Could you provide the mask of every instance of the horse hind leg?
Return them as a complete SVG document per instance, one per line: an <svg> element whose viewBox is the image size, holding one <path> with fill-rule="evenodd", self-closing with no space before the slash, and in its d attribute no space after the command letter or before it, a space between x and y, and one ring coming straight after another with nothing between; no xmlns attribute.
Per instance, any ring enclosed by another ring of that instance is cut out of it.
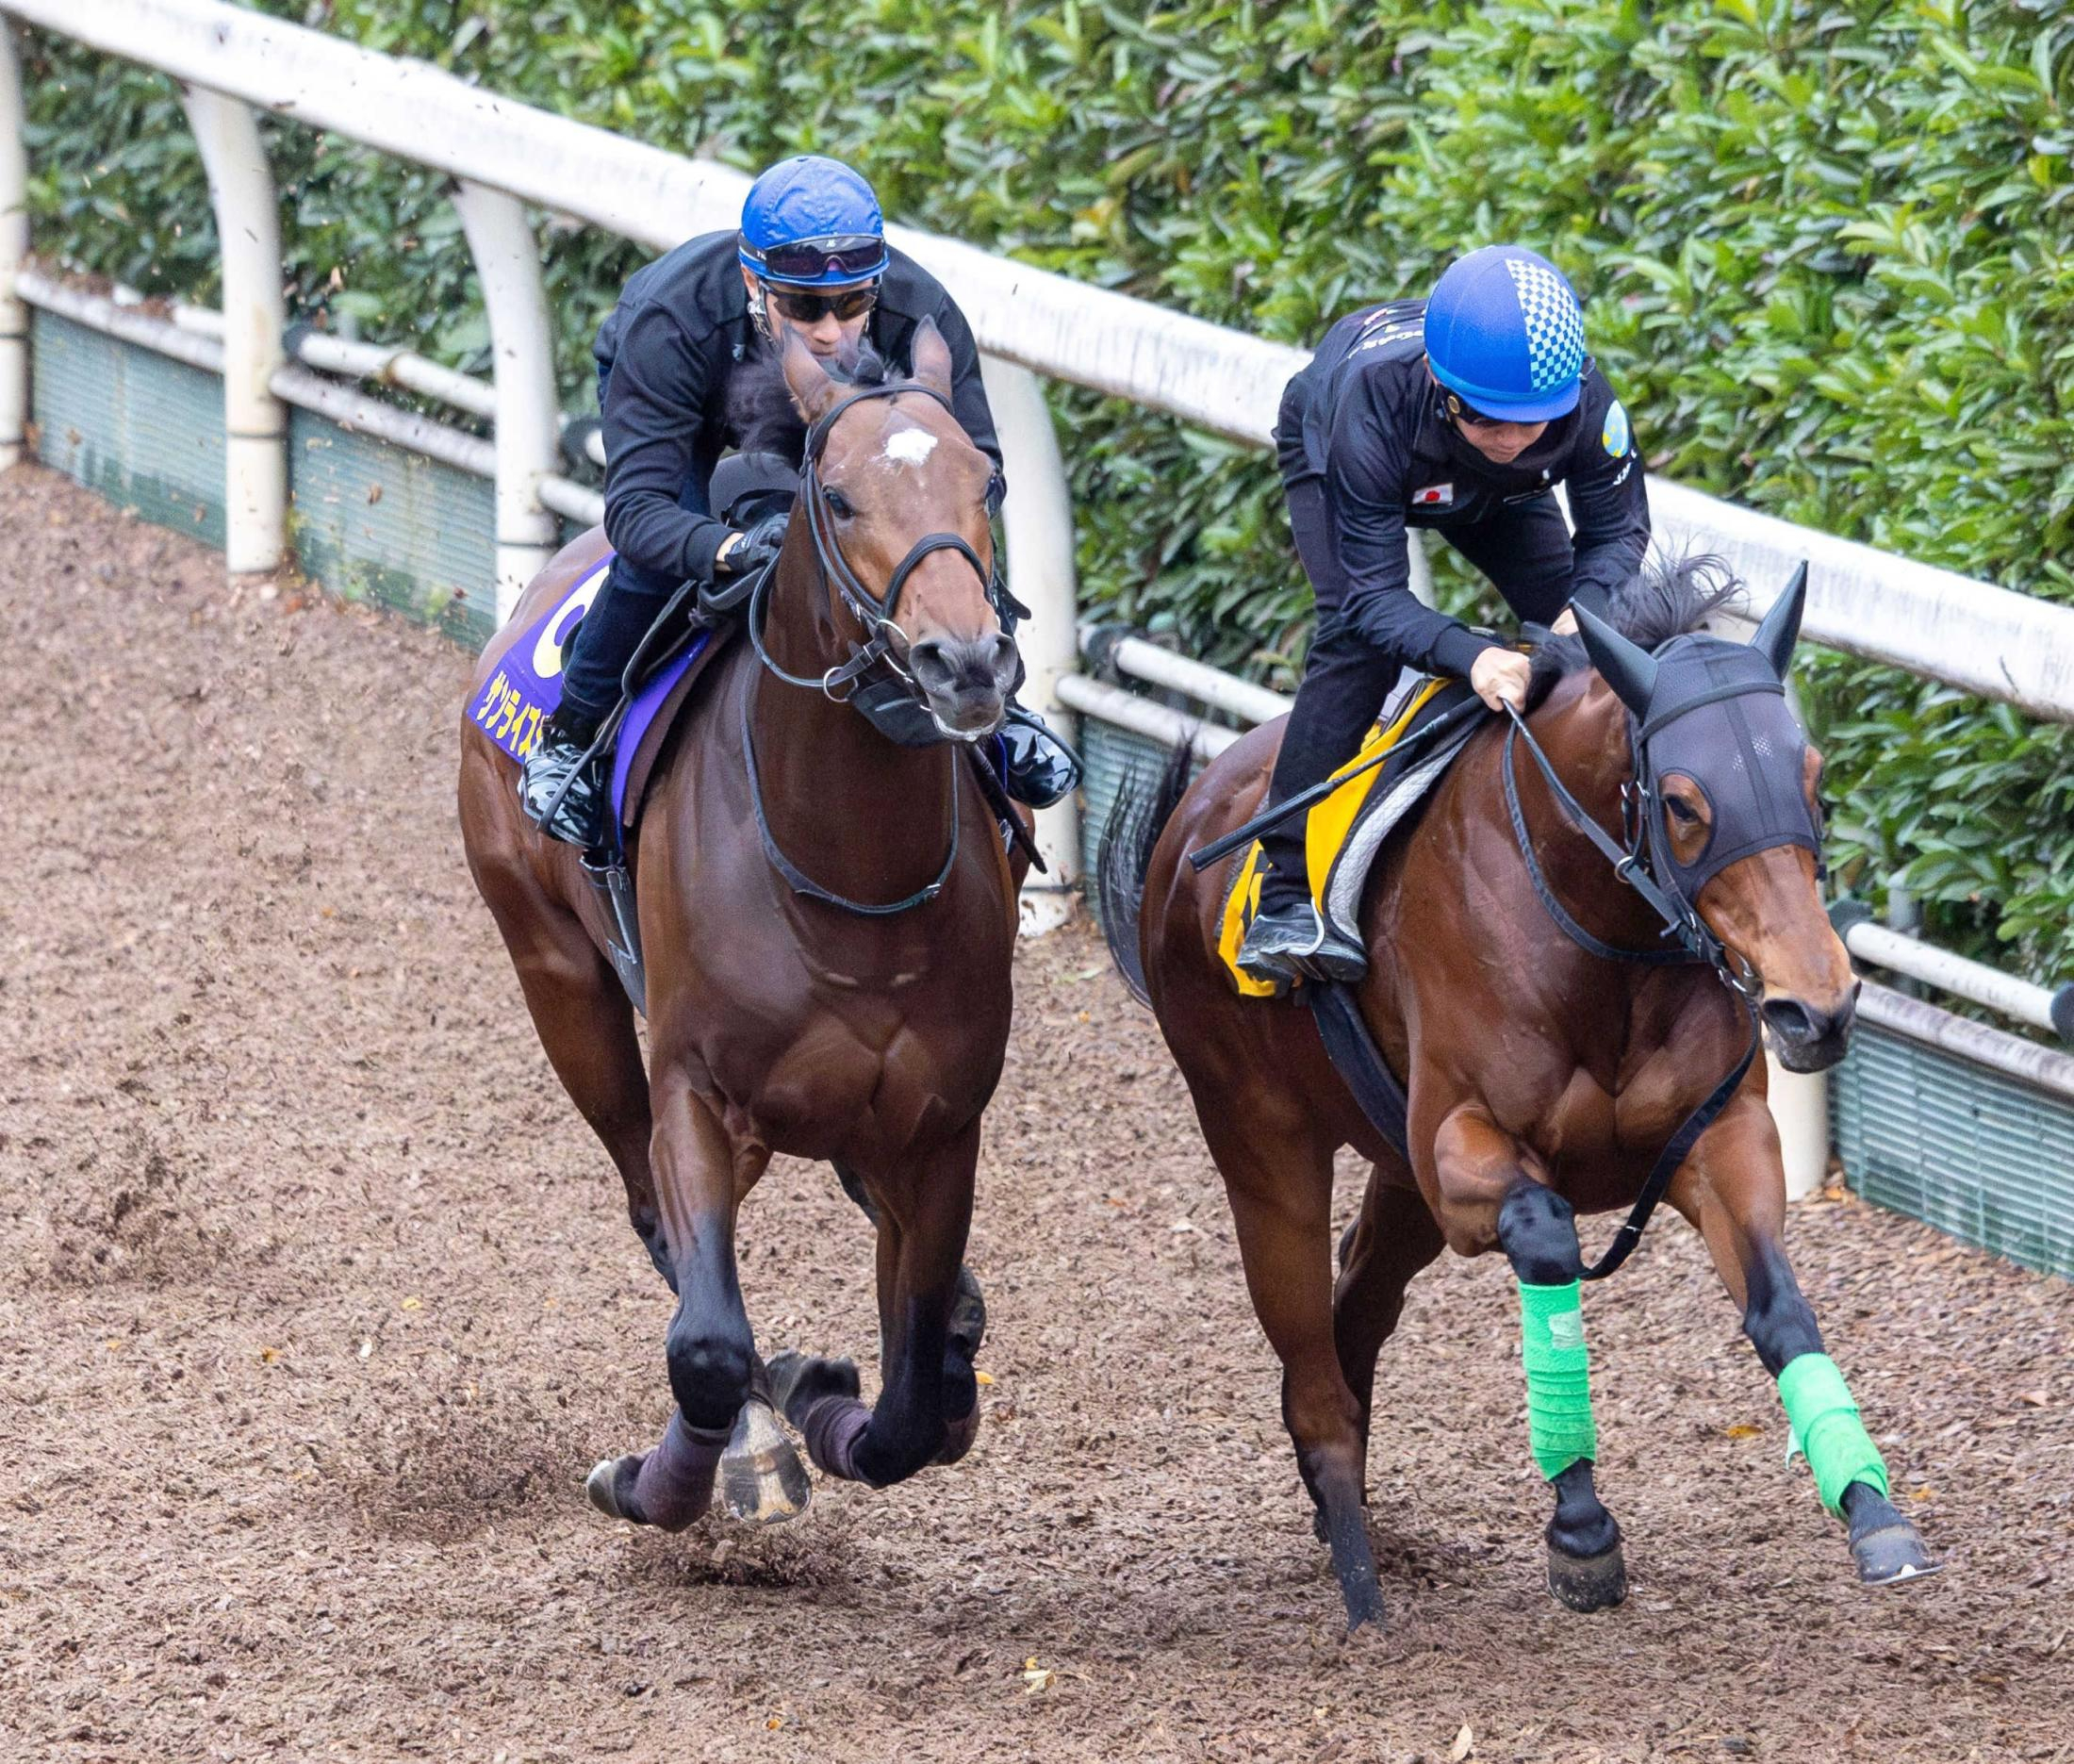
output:
<svg viewBox="0 0 2074 1764"><path fill-rule="evenodd" d="M1342 1371L1333 1318L1330 1222L1332 1148L1310 1145L1298 1127L1285 1129L1267 1101L1224 1097L1215 1115L1198 1110L1213 1159L1225 1179L1250 1294L1263 1328L1283 1367L1282 1410L1303 1481L1315 1508L1315 1530L1328 1549L1351 1630L1383 1620L1383 1603L1364 1515L1362 1409ZM1242 1116L1258 1124L1258 1132L1240 1132L1226 1122Z"/></svg>
<svg viewBox="0 0 2074 1764"><path fill-rule="evenodd" d="M811 1497L811 1479L780 1422L768 1369L760 1357L752 1361L750 1394L739 1411L719 1464L719 1496L726 1512L738 1523L761 1526L785 1523L805 1511Z"/></svg>
<svg viewBox="0 0 2074 1764"><path fill-rule="evenodd" d="M1390 1170L1378 1162L1372 1170L1361 1208L1342 1237L1333 1311L1336 1345L1342 1375L1360 1410L1360 1433L1365 1452L1370 1432L1374 1370L1380 1349L1397 1327L1409 1279L1436 1260L1445 1241L1404 1163L1392 1159Z"/></svg>
<svg viewBox="0 0 2074 1764"><path fill-rule="evenodd" d="M630 1001L612 968L574 912L544 892L523 857L514 854L508 862L477 866L477 882L505 943L539 1040L564 1089L610 1155L625 1188L630 1222L659 1273L674 1291L677 1277L664 1244L650 1162L652 1128L649 1086Z"/></svg>

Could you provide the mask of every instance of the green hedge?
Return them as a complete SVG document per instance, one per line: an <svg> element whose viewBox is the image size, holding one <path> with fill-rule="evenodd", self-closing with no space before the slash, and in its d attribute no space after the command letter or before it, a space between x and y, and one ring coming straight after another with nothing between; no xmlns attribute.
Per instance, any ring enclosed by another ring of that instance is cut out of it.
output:
<svg viewBox="0 0 2074 1764"><path fill-rule="evenodd" d="M2074 600L2066 555L2074 504L2074 233L2069 23L2057 0L1832 0L1290 4L1193 0L1166 10L1036 0L559 0L338 1L283 11L382 49L424 57L527 100L673 148L715 152L749 168L799 148L848 156L875 180L891 213L1097 283L1297 343L1362 299L1426 286L1450 256L1490 239L1520 239L1554 256L1587 297L1590 340L1633 410L1654 470L1779 515L2054 599ZM1901 882L1927 902L1938 935L2045 976L2074 972L2074 736L1888 671L1823 654L1805 669L1833 782L1845 877L1876 899ZM1129 408L1062 389L1056 400L1079 499L1085 595L1194 651L1283 683L1308 635L1308 608L1265 459ZM76 261L148 289L207 294L215 261L199 167L165 85L39 41L34 50L38 227ZM270 124L285 190L300 299L469 366L487 359L465 253L436 180ZM588 397L587 338L636 256L617 241L550 229L568 400ZM1436 562L1457 605L1476 600L1443 551Z"/></svg>

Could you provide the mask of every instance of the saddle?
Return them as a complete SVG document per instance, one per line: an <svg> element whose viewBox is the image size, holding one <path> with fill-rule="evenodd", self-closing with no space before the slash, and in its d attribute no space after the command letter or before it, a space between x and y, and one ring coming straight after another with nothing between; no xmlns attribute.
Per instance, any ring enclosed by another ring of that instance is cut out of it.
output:
<svg viewBox="0 0 2074 1764"><path fill-rule="evenodd" d="M1335 930L1359 943L1359 909L1366 881L1389 835L1406 822L1479 725L1472 720L1406 752L1395 752L1409 737L1474 696L1467 681L1424 675L1407 668L1386 700L1377 723L1355 758L1332 775L1347 781L1307 811L1305 827L1308 877L1313 902ZM1236 988L1246 997L1272 997L1276 989L1242 972L1236 959L1259 906L1263 871L1261 846L1256 839L1235 869L1222 914L1218 949Z"/></svg>

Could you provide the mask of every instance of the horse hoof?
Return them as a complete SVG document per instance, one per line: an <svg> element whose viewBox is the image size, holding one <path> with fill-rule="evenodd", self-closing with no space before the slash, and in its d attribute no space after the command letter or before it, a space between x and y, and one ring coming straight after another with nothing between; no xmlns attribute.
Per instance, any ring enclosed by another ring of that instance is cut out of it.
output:
<svg viewBox="0 0 2074 1764"><path fill-rule="evenodd" d="M1347 1633L1350 1637L1366 1625L1373 1625L1380 1631L1385 1622L1385 1605L1378 1587L1371 1585L1366 1587L1343 1589L1347 1613Z"/></svg>
<svg viewBox="0 0 2074 1764"><path fill-rule="evenodd" d="M1569 1609L1585 1614L1620 1606L1628 1594L1621 1545L1617 1542L1608 1549L1592 1557L1575 1557L1552 1547L1548 1551L1547 1581L1552 1595Z"/></svg>
<svg viewBox="0 0 2074 1764"><path fill-rule="evenodd" d="M861 1395L861 1381L854 1362L846 1358L812 1357L788 1349L769 1359L766 1368L774 1408L798 1428L814 1404L825 1396L843 1396L855 1399Z"/></svg>
<svg viewBox="0 0 2074 1764"><path fill-rule="evenodd" d="M1905 1520L1869 1532L1852 1541L1851 1547L1861 1583L1871 1588L1897 1585L1940 1574L1942 1565L1931 1559L1918 1533Z"/></svg>
<svg viewBox="0 0 2074 1764"><path fill-rule="evenodd" d="M784 1523L806 1511L811 1496L811 1478L768 1404L754 1396L743 1405L721 1459L719 1476L720 1501L730 1519L759 1526Z"/></svg>
<svg viewBox="0 0 2074 1764"><path fill-rule="evenodd" d="M618 1496L624 1466L624 1486L630 1489L643 1460L639 1455L601 1459L588 1475L584 1486L586 1497L594 1508L606 1516L630 1523L636 1523L622 1506Z"/></svg>

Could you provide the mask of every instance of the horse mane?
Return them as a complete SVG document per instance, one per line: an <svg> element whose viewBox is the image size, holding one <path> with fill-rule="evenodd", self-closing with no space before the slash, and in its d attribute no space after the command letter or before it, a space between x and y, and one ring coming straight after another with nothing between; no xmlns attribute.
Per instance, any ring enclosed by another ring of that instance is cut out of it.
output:
<svg viewBox="0 0 2074 1764"><path fill-rule="evenodd" d="M802 463L807 425L798 412L777 351L761 348L731 379L729 386L729 420L742 453L776 453L796 466ZM827 368L831 377L848 386L901 386L909 383L873 345L861 339L856 350Z"/></svg>
<svg viewBox="0 0 2074 1764"><path fill-rule="evenodd" d="M1672 637L1701 629L1711 616L1742 599L1744 585L1722 557L1705 553L1653 559L1610 596L1610 623L1623 635L1652 652ZM1592 667L1580 635L1548 637L1533 651L1529 705L1538 705L1557 681Z"/></svg>

